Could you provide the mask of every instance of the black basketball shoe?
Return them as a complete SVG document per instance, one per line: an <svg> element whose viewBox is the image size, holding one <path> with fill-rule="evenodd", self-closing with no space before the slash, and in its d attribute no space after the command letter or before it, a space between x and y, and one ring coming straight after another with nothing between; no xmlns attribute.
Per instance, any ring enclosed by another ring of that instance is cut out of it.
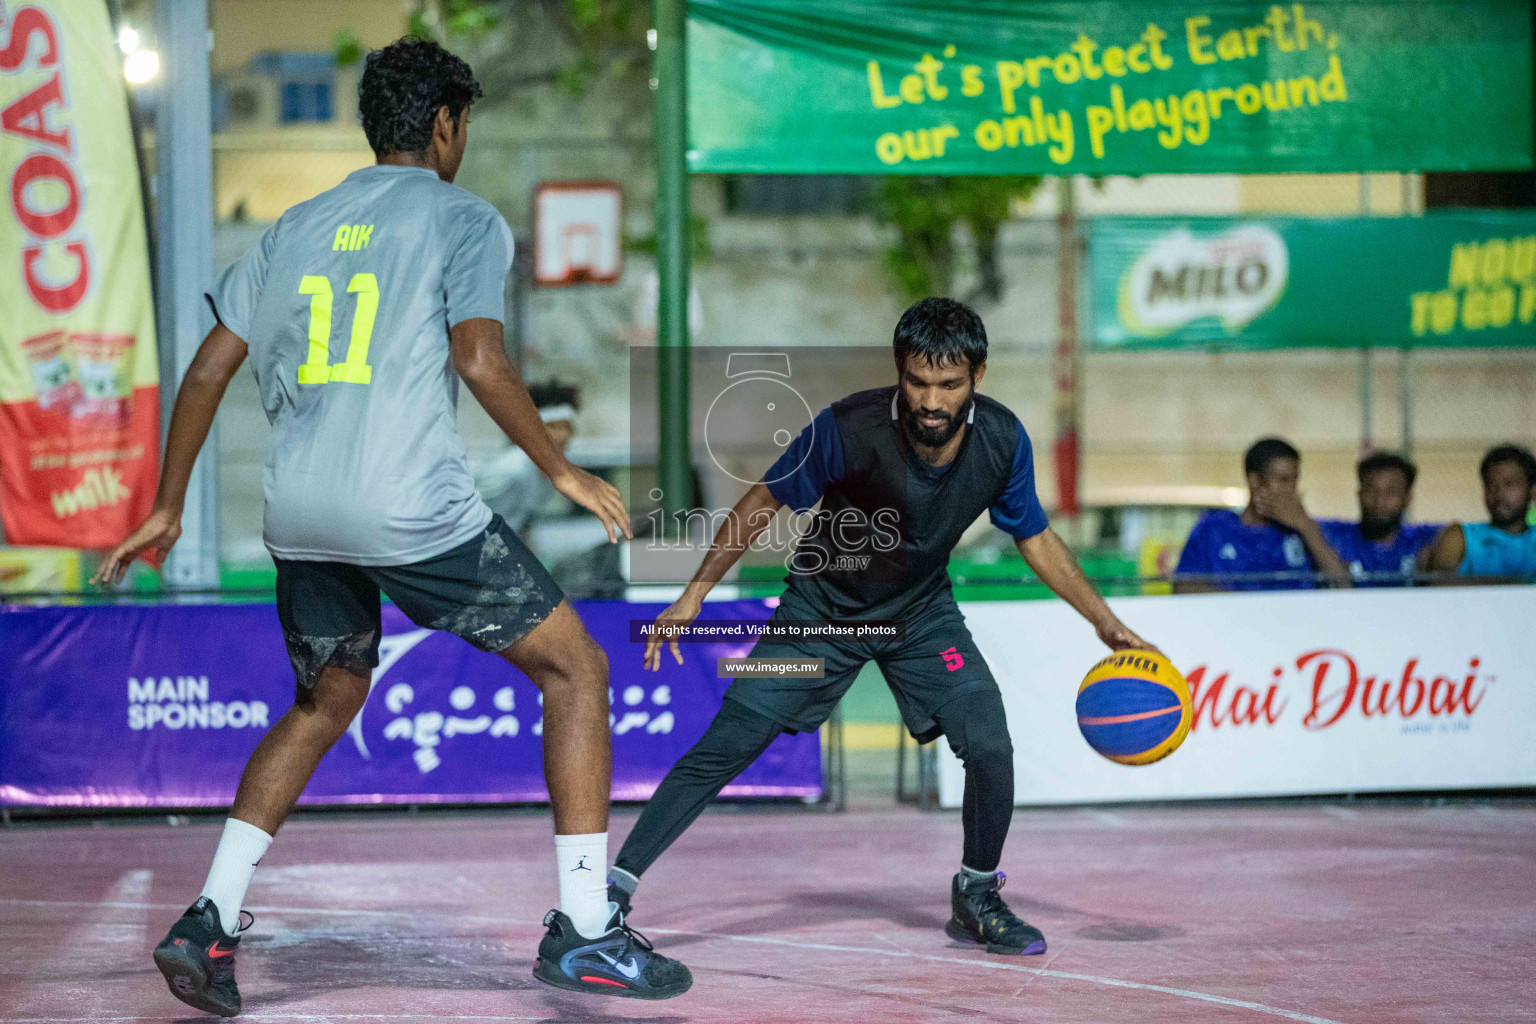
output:
<svg viewBox="0 0 1536 1024"><path fill-rule="evenodd" d="M956 874L952 882L952 918L945 924L945 931L952 939L985 946L989 953L1016 955L1036 955L1046 952L1046 942L1042 933L1016 916L998 894L1007 878L1001 871L990 877L975 878L962 872Z"/></svg>
<svg viewBox="0 0 1536 1024"><path fill-rule="evenodd" d="M588 939L579 934L568 916L552 909L543 921L549 930L540 944L533 972L535 978L553 986L568 990L647 999L666 999L685 993L692 985L692 973L680 962L654 952L652 945L645 937L625 924L622 912L614 911L604 935L596 939Z"/></svg>
<svg viewBox="0 0 1536 1024"><path fill-rule="evenodd" d="M254 916L242 910L241 925L234 936L223 933L218 908L206 897L200 897L172 927L164 939L153 951L154 962L166 979L171 995L194 1008L224 1017L235 1017L241 1010L241 998L235 981L234 956L241 935L254 923Z"/></svg>

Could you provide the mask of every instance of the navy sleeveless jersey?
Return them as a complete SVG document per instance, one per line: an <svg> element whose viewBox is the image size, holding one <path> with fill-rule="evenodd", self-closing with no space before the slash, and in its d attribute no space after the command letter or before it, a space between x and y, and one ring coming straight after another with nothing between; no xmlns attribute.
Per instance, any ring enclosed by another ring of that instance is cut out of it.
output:
<svg viewBox="0 0 1536 1024"><path fill-rule="evenodd" d="M946 565L961 535L983 511L990 511L992 522L1019 541L1037 535L1048 526L1036 494L1031 441L1017 417L1002 404L978 393L973 400L958 453L948 465L934 468L921 460L908 441L900 422L895 385L852 394L821 411L763 477L775 498L799 513L822 504L798 543L786 581L794 593L828 618L893 619L952 588Z"/></svg>

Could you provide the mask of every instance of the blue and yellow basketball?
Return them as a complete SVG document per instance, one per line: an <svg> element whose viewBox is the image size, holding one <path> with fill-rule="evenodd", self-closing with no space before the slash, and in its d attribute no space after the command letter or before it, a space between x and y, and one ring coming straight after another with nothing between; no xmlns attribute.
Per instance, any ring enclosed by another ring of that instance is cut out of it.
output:
<svg viewBox="0 0 1536 1024"><path fill-rule="evenodd" d="M1124 650L1104 658L1089 671L1078 691L1076 711L1079 728L1088 744L1104 758L1126 765L1145 765L1160 760L1178 748L1190 731L1193 715L1191 695L1187 682L1163 654L1141 650Z"/></svg>

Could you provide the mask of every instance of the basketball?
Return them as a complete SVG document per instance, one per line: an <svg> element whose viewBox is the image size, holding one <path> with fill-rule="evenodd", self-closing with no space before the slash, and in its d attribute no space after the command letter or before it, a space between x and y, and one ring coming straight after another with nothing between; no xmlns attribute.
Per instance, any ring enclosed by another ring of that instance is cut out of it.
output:
<svg viewBox="0 0 1536 1024"><path fill-rule="evenodd" d="M1152 651L1129 650L1112 653L1093 666L1081 684L1076 701L1077 722L1086 741L1097 753L1117 763L1135 766L1150 764L1167 756L1179 747L1190 731L1193 715L1191 693L1184 678L1164 655Z"/></svg>

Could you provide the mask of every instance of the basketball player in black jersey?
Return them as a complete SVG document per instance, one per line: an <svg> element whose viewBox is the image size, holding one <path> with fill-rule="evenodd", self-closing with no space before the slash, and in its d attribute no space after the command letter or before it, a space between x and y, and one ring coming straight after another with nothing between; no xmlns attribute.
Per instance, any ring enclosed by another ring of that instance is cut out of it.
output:
<svg viewBox="0 0 1536 1024"><path fill-rule="evenodd" d="M721 710L697 744L675 764L645 808L613 864L609 897L627 913L640 876L732 778L753 762L782 731L814 731L827 719L866 661L875 660L896 697L905 725L921 743L943 734L965 768L963 858L952 885L949 936L1004 954L1039 954L1047 948L1042 933L1013 914L999 894L1004 877L998 868L1014 805L1013 755L1000 692L957 607L946 568L954 545L983 511L1010 536L1039 578L1083 615L1112 650L1149 647L1114 615L1082 573L1068 547L1049 526L1036 495L1031 443L1019 419L1003 405L975 391L986 373L987 340L981 318L961 302L929 297L905 311L894 332L897 385L855 393L823 410L734 508L683 595L657 619L658 630L645 648L645 668L658 670L666 631L693 622L706 595L783 505L802 513L821 501L814 526L800 539L775 620L899 620L906 627L898 639L759 641L752 657L825 659L823 679L739 678L731 682Z"/></svg>

